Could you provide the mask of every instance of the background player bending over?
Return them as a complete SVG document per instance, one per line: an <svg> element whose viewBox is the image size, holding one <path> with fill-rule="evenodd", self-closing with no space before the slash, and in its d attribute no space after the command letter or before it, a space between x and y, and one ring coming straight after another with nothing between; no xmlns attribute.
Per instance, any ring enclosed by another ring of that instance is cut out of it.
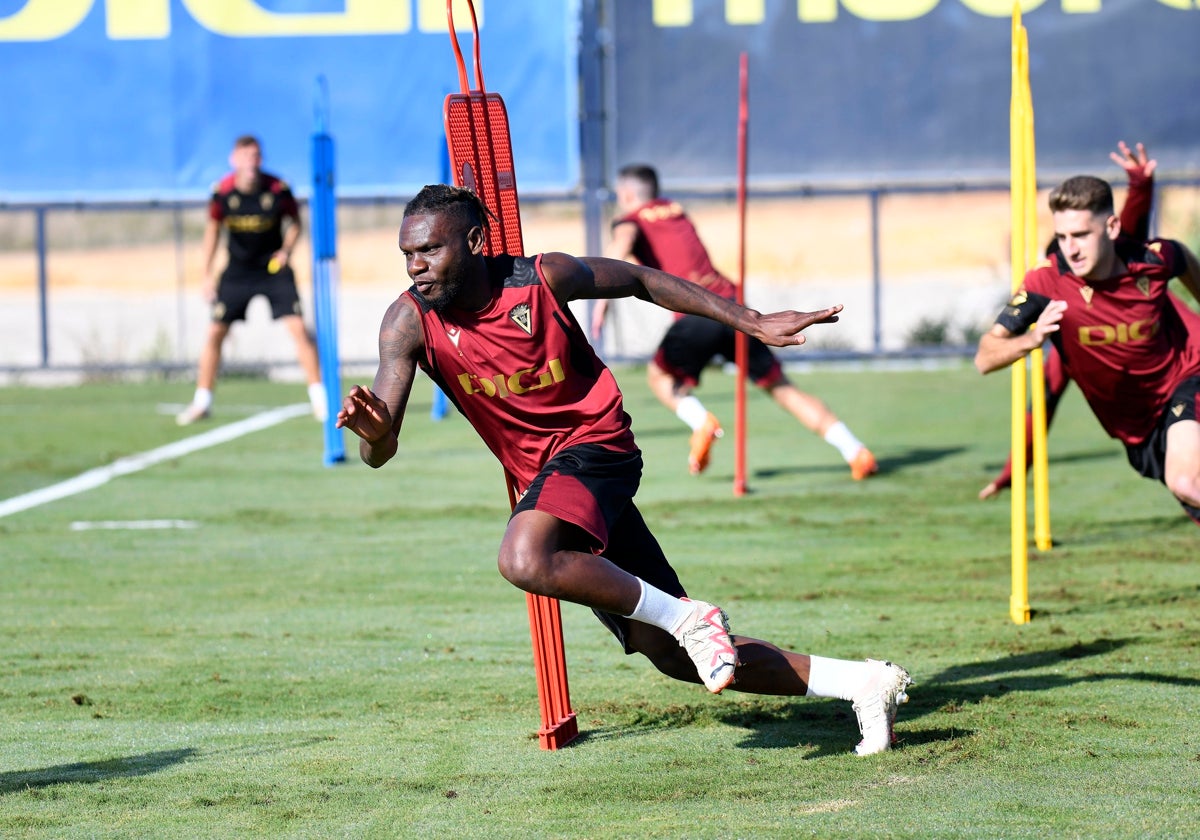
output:
<svg viewBox="0 0 1200 840"><path fill-rule="evenodd" d="M659 269L697 284L729 300L736 300L736 285L715 269L696 229L679 204L659 196L658 176L653 167L634 164L620 169L615 190L619 217L613 222L608 257ZM688 469L696 475L708 466L712 442L723 434L719 421L693 393L704 368L718 355L733 362L736 332L728 325L688 314L679 314L663 338L652 361L647 366L648 383L655 396L693 430ZM854 480L862 480L879 470L874 456L822 400L793 386L772 351L753 336L748 343L748 372L753 381L806 427L836 448L849 465ZM592 337L598 338L607 312L607 301L601 300L593 308Z"/></svg>
<svg viewBox="0 0 1200 840"><path fill-rule="evenodd" d="M1105 431L1123 442L1131 465L1143 476L1164 482L1196 523L1200 524L1200 334L1191 332L1168 296L1167 283L1176 276L1200 299L1200 265L1188 249L1176 241L1120 239L1120 221L1114 213L1111 187L1103 179L1076 175L1050 192L1056 250L1046 261L1026 274L1023 285L981 340L974 363L983 374L1007 367L1050 339L1061 356L1067 374L1076 382Z"/></svg>
<svg viewBox="0 0 1200 840"><path fill-rule="evenodd" d="M1121 141L1116 152L1110 152L1110 158L1127 172L1128 180L1128 192L1119 217L1122 238L1129 237L1142 241L1149 239L1151 213L1153 201L1153 174L1158 163L1149 157L1143 143L1136 144L1136 153ZM1046 425L1050 426L1060 401L1071 380L1053 343L1043 345L1046 406ZM993 498L1012 484L1012 454L1011 451L1000 473L979 491L979 499ZM1200 332L1200 316L1172 293L1168 292L1168 298L1192 333ZM1031 409L1026 409L1025 456L1027 467L1032 463L1033 418ZM1053 256L1057 250L1057 242L1052 240L1047 249L1047 256Z"/></svg>

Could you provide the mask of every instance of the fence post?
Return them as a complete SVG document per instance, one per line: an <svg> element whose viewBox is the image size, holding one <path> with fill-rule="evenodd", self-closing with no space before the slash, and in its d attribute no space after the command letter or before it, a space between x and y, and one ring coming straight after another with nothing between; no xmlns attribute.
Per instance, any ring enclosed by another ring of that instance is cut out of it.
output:
<svg viewBox="0 0 1200 840"><path fill-rule="evenodd" d="M881 283L879 216L880 190L876 188L869 190L871 254L872 289L873 321L873 351L877 356L882 350L882 341L881 336L882 328Z"/></svg>
<svg viewBox="0 0 1200 840"><path fill-rule="evenodd" d="M184 361L187 357L186 326L186 303L185 260L183 239L184 235L182 215L182 204L177 202L173 209L173 228L175 251L177 299L176 307L177 313L177 333L175 354L177 361Z"/></svg>
<svg viewBox="0 0 1200 840"><path fill-rule="evenodd" d="M35 211L36 243L38 271L39 320L40 336L40 365L43 369L49 366L48 306L47 257L46 233L45 228L45 207L38 207Z"/></svg>

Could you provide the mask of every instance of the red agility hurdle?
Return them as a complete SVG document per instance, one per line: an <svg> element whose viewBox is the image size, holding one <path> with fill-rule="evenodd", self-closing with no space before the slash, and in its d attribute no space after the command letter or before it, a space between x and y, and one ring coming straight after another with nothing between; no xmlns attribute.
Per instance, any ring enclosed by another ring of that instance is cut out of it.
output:
<svg viewBox="0 0 1200 840"><path fill-rule="evenodd" d="M481 67L479 33L473 4L467 0L474 38L474 90L469 86L467 70L454 27L452 0L446 0L449 32L456 60L461 92L447 95L444 105L444 122L454 185L470 188L493 214L487 233L484 252L489 256L504 253L524 256L518 199L507 111L501 96L485 91ZM539 738L541 748L554 751L578 736L578 724L570 703L559 604L558 600L527 593L527 600L541 718ZM520 491L512 475L505 471L510 504L514 508Z"/></svg>

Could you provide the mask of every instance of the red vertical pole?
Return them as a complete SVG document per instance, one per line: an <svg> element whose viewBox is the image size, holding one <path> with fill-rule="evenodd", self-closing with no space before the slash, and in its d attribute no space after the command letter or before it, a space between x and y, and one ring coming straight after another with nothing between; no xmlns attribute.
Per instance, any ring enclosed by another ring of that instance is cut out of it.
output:
<svg viewBox="0 0 1200 840"><path fill-rule="evenodd" d="M452 176L456 185L469 187L496 213L494 226L489 226L484 253L524 255L508 116L501 96L484 91L477 20L471 0L466 0L474 37L474 67L476 90L469 90L466 66L458 41L453 18L454 0L447 0L448 27L462 92L446 96L443 112ZM541 748L554 751L579 735L576 715L571 709L558 601L538 595L526 594L541 719L539 737ZM518 493L514 477L505 469L510 507L516 507Z"/></svg>
<svg viewBox="0 0 1200 840"><path fill-rule="evenodd" d="M541 724L538 731L540 747L545 750L556 750L572 741L579 734L577 717L571 706L562 632L560 604L558 600L527 592L527 610L529 619ZM518 492L514 477L505 469L506 484L511 508L515 508Z"/></svg>
<svg viewBox="0 0 1200 840"><path fill-rule="evenodd" d="M746 216L747 148L748 130L748 54L742 51L739 61L739 85L737 169L738 254L737 303L745 306ZM735 390L735 463L733 493L737 498L747 493L746 437L746 386L748 363L748 337L739 331L735 338L735 361L737 370Z"/></svg>

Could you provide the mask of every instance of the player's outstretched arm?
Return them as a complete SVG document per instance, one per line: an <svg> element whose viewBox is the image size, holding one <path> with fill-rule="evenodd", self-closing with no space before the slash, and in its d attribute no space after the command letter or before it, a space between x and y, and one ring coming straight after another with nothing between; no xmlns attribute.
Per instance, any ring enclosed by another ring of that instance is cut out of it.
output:
<svg viewBox="0 0 1200 840"><path fill-rule="evenodd" d="M1139 239L1148 239L1150 234L1149 222L1153 198L1153 174L1157 165L1156 161L1148 156L1144 144L1140 143L1136 144L1136 152L1130 149L1124 141L1119 141L1117 152L1110 152L1110 158L1127 172L1129 185L1127 196L1119 215L1122 232Z"/></svg>
<svg viewBox="0 0 1200 840"><path fill-rule="evenodd" d="M842 306L838 305L814 312L787 311L764 315L718 296L698 285L658 270L607 258L577 258L564 254L545 254L542 259L543 272L561 304L576 299L602 299L634 296L677 312L710 318L752 336L771 346L801 345L806 340L799 333L812 324L837 322Z"/></svg>
<svg viewBox="0 0 1200 840"><path fill-rule="evenodd" d="M981 337L974 363L980 373L986 374L1008 366L1042 345L1049 336L1060 329L1060 322L1067 305L1066 301L1050 300L1034 323L1025 333L1016 334L1001 324L996 324Z"/></svg>
<svg viewBox="0 0 1200 840"><path fill-rule="evenodd" d="M395 455L398 447L398 438L417 366L417 354L423 345L420 321L413 304L402 296L390 306L384 317L379 336L380 364L370 389L355 385L350 389L337 416L336 425L340 428L348 428L360 437L360 456L365 463L376 468L383 465Z"/></svg>

